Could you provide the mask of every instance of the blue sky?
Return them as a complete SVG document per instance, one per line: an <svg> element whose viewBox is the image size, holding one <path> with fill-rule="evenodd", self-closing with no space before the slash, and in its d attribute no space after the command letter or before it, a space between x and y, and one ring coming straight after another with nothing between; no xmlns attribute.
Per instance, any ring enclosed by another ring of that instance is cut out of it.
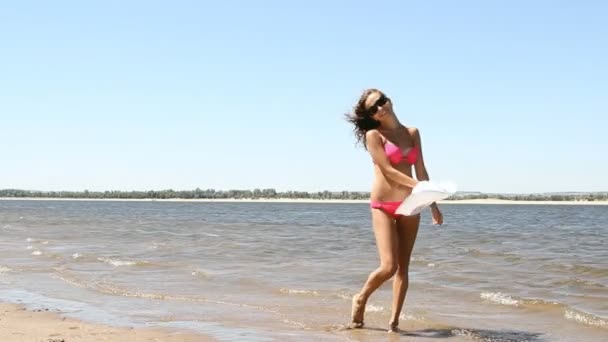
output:
<svg viewBox="0 0 608 342"><path fill-rule="evenodd" d="M37 1L5 2L0 5L0 158L0 188L55 190L237 189L270 188L310 191L327 190L368 191L372 180L371 160L364 150L355 146L351 128L343 118L366 87L379 87L393 99L397 115L404 124L420 128L427 167L432 179L456 182L461 190L497 192L608 191L607 129L608 123L608 2L599 1L242 1Z"/></svg>

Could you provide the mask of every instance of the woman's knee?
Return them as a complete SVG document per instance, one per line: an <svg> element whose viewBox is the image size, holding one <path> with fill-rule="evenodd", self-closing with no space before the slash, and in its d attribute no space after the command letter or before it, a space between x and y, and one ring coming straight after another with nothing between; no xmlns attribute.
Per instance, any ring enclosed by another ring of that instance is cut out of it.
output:
<svg viewBox="0 0 608 342"><path fill-rule="evenodd" d="M398 266L397 262L389 261L381 264L379 269L379 273L388 278L393 276L397 271L399 267Z"/></svg>
<svg viewBox="0 0 608 342"><path fill-rule="evenodd" d="M398 264L395 272L396 274L397 275L401 277L408 277L409 269L409 263L404 263L402 264Z"/></svg>

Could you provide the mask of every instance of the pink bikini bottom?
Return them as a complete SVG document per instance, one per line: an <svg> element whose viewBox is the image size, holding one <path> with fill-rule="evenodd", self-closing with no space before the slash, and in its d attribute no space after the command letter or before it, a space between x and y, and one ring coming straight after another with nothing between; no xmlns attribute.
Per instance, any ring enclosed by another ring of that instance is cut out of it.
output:
<svg viewBox="0 0 608 342"><path fill-rule="evenodd" d="M375 209L379 209L383 211L388 214L395 219L396 219L403 215L397 214L395 213L398 208L401 204L401 202L387 202L375 201L371 201L370 206Z"/></svg>

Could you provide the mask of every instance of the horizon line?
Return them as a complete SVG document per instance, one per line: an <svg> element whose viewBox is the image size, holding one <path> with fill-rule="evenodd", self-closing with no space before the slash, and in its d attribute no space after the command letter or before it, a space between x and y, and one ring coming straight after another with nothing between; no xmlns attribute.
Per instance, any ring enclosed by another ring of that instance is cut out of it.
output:
<svg viewBox="0 0 608 342"><path fill-rule="evenodd" d="M274 191L277 193L298 192L303 193L323 193L327 192L332 193L341 193L345 192L352 193L371 193L371 191L349 190L316 190L312 191L300 190L278 190L275 188L262 188L262 187L250 189L228 189L202 188L198 187L194 189L181 189L177 190L172 188L157 190L152 189L144 190L90 190L86 189L82 190L34 190L14 188L4 188L0 189L0 192L7 191L20 191L36 193L52 193L50 192L63 193L67 192L76 193L83 193L87 192L92 193L119 192L131 193L136 192L195 192L200 191L204 192L208 191L221 192L228 192L232 191L245 192L254 192L256 189L262 192L267 191ZM559 194L608 194L608 191L557 191L535 192L489 192L470 190L458 190L453 195L462 194L504 195L514 195Z"/></svg>

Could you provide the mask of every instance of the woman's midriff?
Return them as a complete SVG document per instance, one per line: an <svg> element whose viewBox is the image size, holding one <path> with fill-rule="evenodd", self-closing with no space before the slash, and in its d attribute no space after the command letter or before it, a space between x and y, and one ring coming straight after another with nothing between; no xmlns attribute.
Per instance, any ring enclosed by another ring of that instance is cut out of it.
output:
<svg viewBox="0 0 608 342"><path fill-rule="evenodd" d="M370 196L371 201L384 202L401 202L410 194L412 189L409 187L401 185L387 178L382 172L378 166L374 166L375 179L374 179ZM411 171L412 167L408 165L399 165L398 170L407 175L412 177Z"/></svg>

